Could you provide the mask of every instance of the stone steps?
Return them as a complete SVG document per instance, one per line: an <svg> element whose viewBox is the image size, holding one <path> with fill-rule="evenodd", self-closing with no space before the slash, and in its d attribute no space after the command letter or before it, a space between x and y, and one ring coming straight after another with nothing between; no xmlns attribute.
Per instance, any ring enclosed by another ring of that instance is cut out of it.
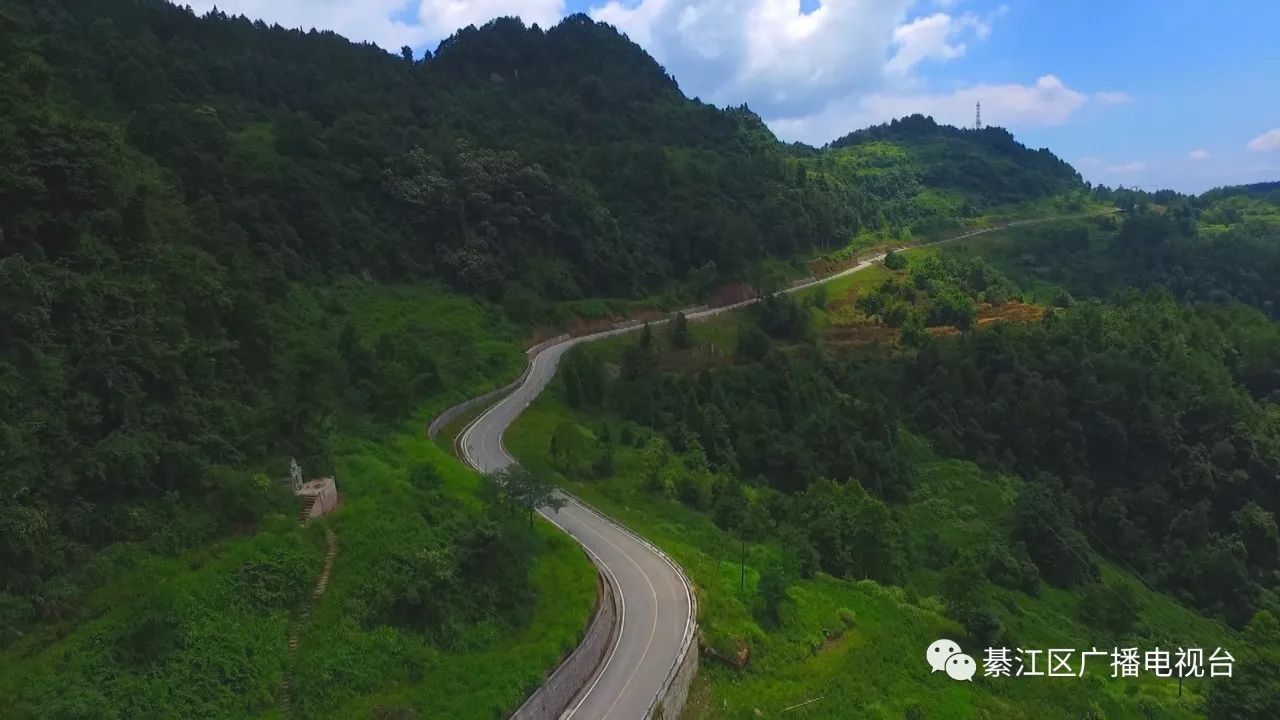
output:
<svg viewBox="0 0 1280 720"><path fill-rule="evenodd" d="M288 658L285 672L281 684L281 699L280 703L283 717L288 718L296 717L292 679L295 671L296 659L302 633L316 604L326 592L338 552L337 535L328 527L324 527L326 550L321 571L312 593L297 610L290 628L288 639ZM299 521L305 523L309 516L310 502L305 511L300 512Z"/></svg>

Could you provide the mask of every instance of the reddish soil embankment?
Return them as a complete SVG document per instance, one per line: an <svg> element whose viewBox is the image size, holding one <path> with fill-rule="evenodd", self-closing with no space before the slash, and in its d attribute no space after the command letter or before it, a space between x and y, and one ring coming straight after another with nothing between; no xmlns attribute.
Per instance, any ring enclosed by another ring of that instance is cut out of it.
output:
<svg viewBox="0 0 1280 720"><path fill-rule="evenodd" d="M567 327L537 326L526 340L525 347L531 347L544 341L566 333L576 337L610 329L619 323L628 321L651 322L664 318L666 314L659 310L653 309L643 309L632 312L629 316L614 316L589 318L583 317L578 317Z"/></svg>
<svg viewBox="0 0 1280 720"><path fill-rule="evenodd" d="M836 324L829 327L823 334L830 344L848 346L873 346L896 347L900 340L901 333L899 329L879 324L842 325ZM987 327L994 324L1009 322L1034 322L1043 318L1045 311L1044 307L1015 301L998 305L983 304L978 306L977 321L978 327ZM951 326L938 326L927 328L930 334L941 337L958 335L961 331Z"/></svg>
<svg viewBox="0 0 1280 720"><path fill-rule="evenodd" d="M723 307L757 297L757 293L754 287L744 281L720 286L713 291L708 300L708 304L712 307Z"/></svg>

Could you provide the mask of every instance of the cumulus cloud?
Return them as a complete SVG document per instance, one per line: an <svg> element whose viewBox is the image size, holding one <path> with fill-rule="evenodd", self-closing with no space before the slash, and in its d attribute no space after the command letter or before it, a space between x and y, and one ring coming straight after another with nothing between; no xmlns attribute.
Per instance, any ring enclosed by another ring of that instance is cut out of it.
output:
<svg viewBox="0 0 1280 720"><path fill-rule="evenodd" d="M914 113L930 115L940 122L960 126L973 125L976 103L982 102L984 118L993 124L1024 127L1060 125L1088 101L1088 95L1067 86L1056 76L1046 74L1032 84L977 85L948 93L905 93L879 92L831 103L822 111L813 115L775 120L771 124L778 133L788 139L796 139L815 144L825 143L854 129Z"/></svg>
<svg viewBox="0 0 1280 720"><path fill-rule="evenodd" d="M641 0L637 3L614 0L591 10L591 16L617 26L661 61L689 92L721 104L749 103L766 116L800 114L817 110L828 98L876 88L881 81L894 39L895 28L902 24L913 0L827 0L807 13L796 0Z"/></svg>
<svg viewBox="0 0 1280 720"><path fill-rule="evenodd" d="M1131 101L1126 93L1111 91L1089 94L1069 87L1057 77L1047 73L1031 84L982 84L947 92L929 92L918 73L931 63L952 61L965 55L969 46L990 36L993 21L1008 11L1004 5L984 16L946 12L948 5L933 4L940 9L919 17L910 17L914 0L823 0L814 10L805 13L797 0L611 0L591 11L592 16L615 25L655 55L680 81L685 91L719 104L749 103L784 139L823 144L856 128L919 112L951 124L972 125L975 103L980 102L990 123L1011 126L1059 125L1086 103L1113 105Z"/></svg>
<svg viewBox="0 0 1280 720"><path fill-rule="evenodd" d="M1194 160L1204 160L1211 157L1211 153L1204 149L1195 149L1188 153L1188 158Z"/></svg>
<svg viewBox="0 0 1280 720"><path fill-rule="evenodd" d="M1280 149L1280 128L1276 128L1258 136L1248 143L1248 149L1259 152L1271 151Z"/></svg>
<svg viewBox="0 0 1280 720"><path fill-rule="evenodd" d="M970 31L978 38L984 38L990 33L990 26L969 13L958 19L944 13L936 13L896 27L893 32L893 43L897 50L886 66L886 71L892 74L906 74L922 61L928 59L943 61L958 58L966 53L966 45L958 39Z"/></svg>

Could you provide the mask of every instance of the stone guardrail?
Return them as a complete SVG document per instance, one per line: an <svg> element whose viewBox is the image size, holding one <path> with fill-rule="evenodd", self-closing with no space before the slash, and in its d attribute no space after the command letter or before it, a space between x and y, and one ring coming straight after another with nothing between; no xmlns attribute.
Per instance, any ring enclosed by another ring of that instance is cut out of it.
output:
<svg viewBox="0 0 1280 720"><path fill-rule="evenodd" d="M475 408L483 406L493 402L512 391L525 381L531 369L531 365L526 361L525 367L520 376L513 382L477 397L472 398L449 408L445 410L433 419L428 426L428 435L433 441L442 429ZM565 334L540 343L528 349L525 354L527 359L535 356L545 348L570 338Z"/></svg>

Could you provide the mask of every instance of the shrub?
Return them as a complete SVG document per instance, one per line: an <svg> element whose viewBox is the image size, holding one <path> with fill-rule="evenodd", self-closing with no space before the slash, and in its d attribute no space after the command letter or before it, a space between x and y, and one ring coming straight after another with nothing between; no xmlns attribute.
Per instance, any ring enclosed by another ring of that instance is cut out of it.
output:
<svg viewBox="0 0 1280 720"><path fill-rule="evenodd" d="M236 595L246 605L257 610L286 609L293 608L301 601L309 589L318 569L315 556L309 556L299 544L294 547L245 561L238 569L234 583Z"/></svg>
<svg viewBox="0 0 1280 720"><path fill-rule="evenodd" d="M854 611L846 607L842 607L837 610L837 615L841 623L845 628L850 629L856 625L856 615Z"/></svg>
<svg viewBox="0 0 1280 720"><path fill-rule="evenodd" d="M182 593L169 585L160 585L148 589L127 608L117 644L121 659L128 664L136 666L152 665L163 659L179 647L185 639L185 618L189 599Z"/></svg>
<svg viewBox="0 0 1280 720"><path fill-rule="evenodd" d="M408 477L410 484L421 491L431 492L439 489L443 483L442 478L435 466L426 462L419 462L410 467Z"/></svg>
<svg viewBox="0 0 1280 720"><path fill-rule="evenodd" d="M218 500L217 508L218 518L224 526L240 526L257 524L271 512L285 512L292 501L291 493L284 484L273 481L262 473L252 474L221 469L214 471L210 483L212 489L216 489Z"/></svg>
<svg viewBox="0 0 1280 720"><path fill-rule="evenodd" d="M903 254L896 251L889 251L884 258L884 263L885 267L891 270L901 270L907 268L907 258Z"/></svg>

